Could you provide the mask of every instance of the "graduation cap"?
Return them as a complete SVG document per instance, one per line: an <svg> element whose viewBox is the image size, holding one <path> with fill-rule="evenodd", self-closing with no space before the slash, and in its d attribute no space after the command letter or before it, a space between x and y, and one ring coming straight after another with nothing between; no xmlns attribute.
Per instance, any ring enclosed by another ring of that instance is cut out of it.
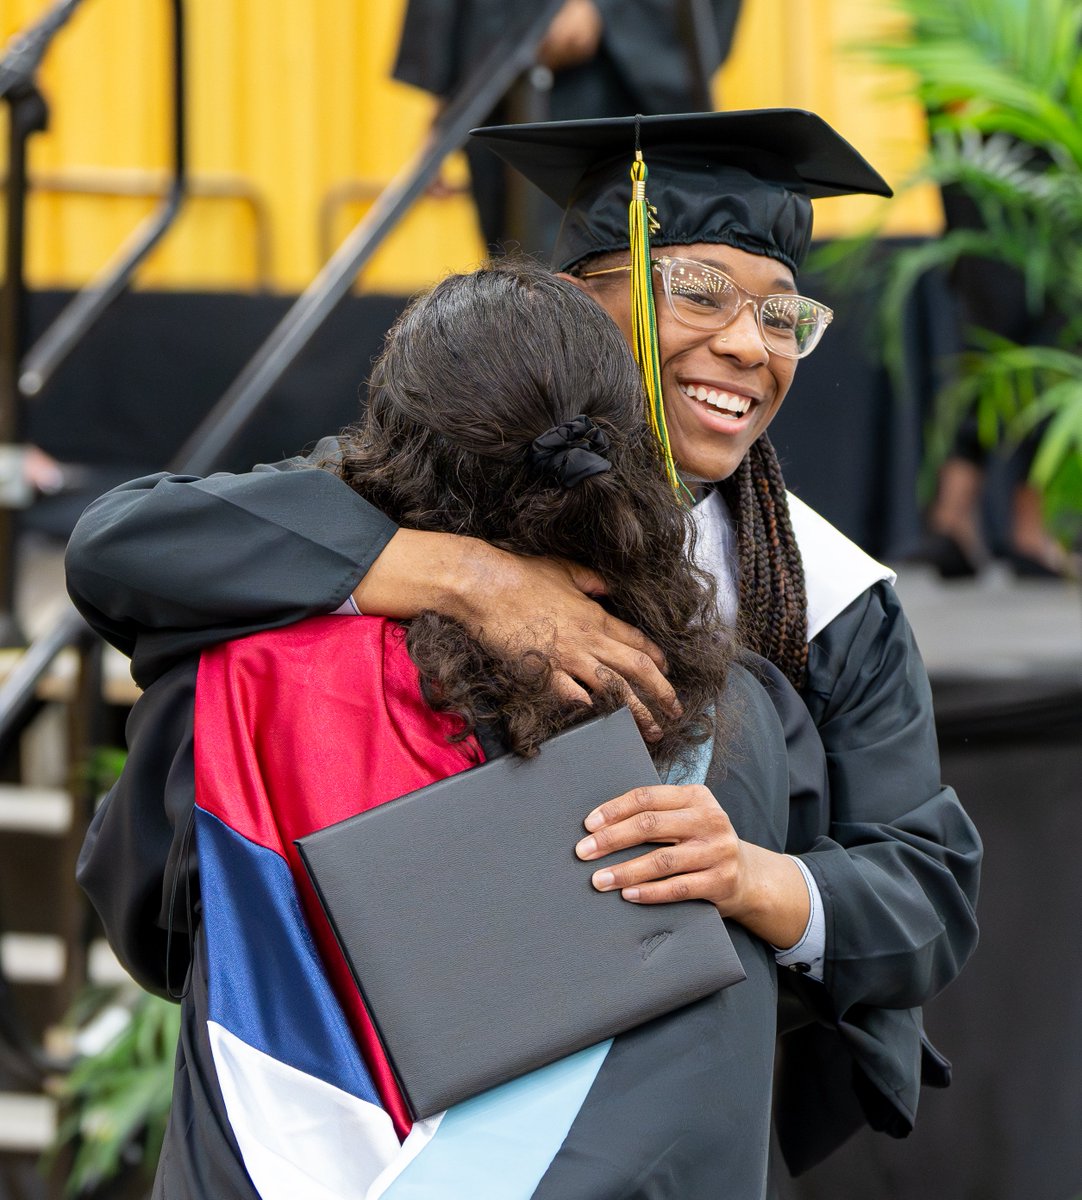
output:
<svg viewBox="0 0 1082 1200"><path fill-rule="evenodd" d="M638 148L648 168L647 194L659 227L653 234L654 245L719 243L775 258L796 271L810 244L813 198L859 193L891 196L889 185L846 140L815 114L798 108L598 119L485 127L471 133L566 210L553 255L553 268L560 271L593 254L629 248L628 207L631 191L628 171Z"/></svg>

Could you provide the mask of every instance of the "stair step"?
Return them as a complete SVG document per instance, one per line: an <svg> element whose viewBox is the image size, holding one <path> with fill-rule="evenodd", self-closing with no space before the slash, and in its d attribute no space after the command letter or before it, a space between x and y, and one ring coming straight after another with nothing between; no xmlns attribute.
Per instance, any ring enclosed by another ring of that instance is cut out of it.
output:
<svg viewBox="0 0 1082 1200"><path fill-rule="evenodd" d="M141 692L130 677L130 661L112 647L106 646L102 661L102 694L107 703L122 706L132 706ZM78 655L71 649L61 652L38 684L37 693L40 700L51 702L67 702L73 698L78 667ZM2 649L0 653L0 684L4 681L22 652L16 649Z"/></svg>
<svg viewBox="0 0 1082 1200"><path fill-rule="evenodd" d="M6 1092L0 1092L0 1151L40 1151L50 1144L55 1135L57 1124L57 1104L53 1098L41 1095Z"/></svg>
<svg viewBox="0 0 1082 1200"><path fill-rule="evenodd" d="M64 789L5 784L0 786L0 832L12 832L48 835L62 835L70 830L72 818L72 798Z"/></svg>
<svg viewBox="0 0 1082 1200"><path fill-rule="evenodd" d="M56 935L16 933L10 932L0 935L0 968L8 981L15 984L57 984L63 979L67 957L63 939ZM87 974L89 981L96 984L124 983L129 977L104 938L92 941L88 949Z"/></svg>
<svg viewBox="0 0 1082 1200"><path fill-rule="evenodd" d="M10 932L0 935L0 965L7 980L16 984L50 984L62 981L65 969L67 956L64 941L60 936Z"/></svg>

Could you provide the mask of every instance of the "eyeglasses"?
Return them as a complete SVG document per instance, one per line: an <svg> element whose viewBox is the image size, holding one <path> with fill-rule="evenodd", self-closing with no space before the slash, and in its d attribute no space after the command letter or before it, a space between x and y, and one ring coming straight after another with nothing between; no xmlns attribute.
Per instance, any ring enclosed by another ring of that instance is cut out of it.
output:
<svg viewBox="0 0 1082 1200"><path fill-rule="evenodd" d="M706 331L722 330L733 322L745 305L752 305L761 339L768 350L783 357L797 359L807 356L815 348L833 317L833 310L815 300L792 293L761 295L748 291L722 271L688 259L663 257L652 262L660 274L669 308L675 318L684 325ZM584 278L631 270L629 265L582 273Z"/></svg>

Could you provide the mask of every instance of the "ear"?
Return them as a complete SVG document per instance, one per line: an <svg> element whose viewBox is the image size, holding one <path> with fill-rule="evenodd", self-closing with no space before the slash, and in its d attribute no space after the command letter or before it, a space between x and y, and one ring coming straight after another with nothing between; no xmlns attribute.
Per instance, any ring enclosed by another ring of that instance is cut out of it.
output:
<svg viewBox="0 0 1082 1200"><path fill-rule="evenodd" d="M556 277L572 284L580 290L589 295L591 291L586 281L569 273L561 271L556 273Z"/></svg>

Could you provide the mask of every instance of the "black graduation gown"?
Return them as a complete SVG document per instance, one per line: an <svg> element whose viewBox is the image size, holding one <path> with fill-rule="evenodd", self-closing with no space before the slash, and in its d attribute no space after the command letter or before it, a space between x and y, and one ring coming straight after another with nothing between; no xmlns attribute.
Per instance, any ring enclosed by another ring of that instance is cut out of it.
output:
<svg viewBox="0 0 1082 1200"><path fill-rule="evenodd" d="M699 108L699 99L693 89L680 5L670 0L594 0L604 23L599 60L557 76L559 113L553 112L553 119L589 116L624 115L636 109L644 113L675 113ZM406 12L393 76L443 98L451 95L469 70L506 30L511 16L519 16L519 10L499 0L410 0ZM711 0L706 8L713 40L706 68L713 73L728 56L740 10L740 0ZM610 113L608 97L615 94L623 105ZM613 79L606 90L604 80L611 75Z"/></svg>
<svg viewBox="0 0 1082 1200"><path fill-rule="evenodd" d="M949 983L973 950L981 842L953 792L941 783L928 681L910 630L892 589L882 582L861 595L812 640L804 698L825 746L830 783L830 804L794 801L787 850L800 853L819 884L828 923L825 985L786 979L787 990L799 995L801 1029L783 1039L778 1127L791 1169L818 1161L864 1120L897 1136L911 1129L921 1080L946 1083L943 1063L923 1047L918 1006ZM330 611L343 602L394 532L394 526L333 476L296 459L242 476L216 475L203 481L159 474L134 481L99 498L79 520L67 553L69 592L91 624L132 658L133 677L144 687L202 645ZM808 1072L853 1086L830 1089L823 1104ZM315 449L314 459L334 452L330 440Z"/></svg>

